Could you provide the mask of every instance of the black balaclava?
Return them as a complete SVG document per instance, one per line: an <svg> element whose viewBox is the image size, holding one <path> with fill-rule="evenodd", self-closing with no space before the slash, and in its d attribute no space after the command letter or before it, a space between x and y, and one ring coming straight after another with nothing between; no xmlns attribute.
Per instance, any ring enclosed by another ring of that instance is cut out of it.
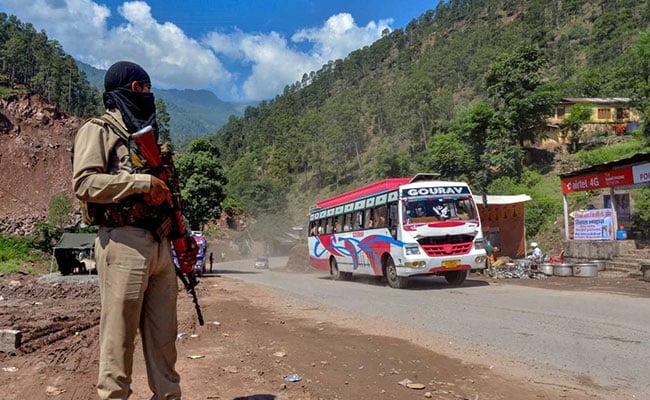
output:
<svg viewBox="0 0 650 400"><path fill-rule="evenodd" d="M139 65L128 61L120 61L112 65L106 73L104 82L105 90L103 94L103 101L106 109L119 109L127 129L130 133L134 133L146 126L151 125L156 128L155 100L153 93L139 93L131 91L131 85L133 81L138 81L141 85L146 84L150 84L150 78L146 71Z"/></svg>

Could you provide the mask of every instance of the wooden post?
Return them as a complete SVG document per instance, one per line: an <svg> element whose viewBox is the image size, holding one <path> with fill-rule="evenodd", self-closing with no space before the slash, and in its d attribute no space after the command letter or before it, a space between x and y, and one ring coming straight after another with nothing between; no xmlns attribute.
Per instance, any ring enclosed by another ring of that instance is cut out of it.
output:
<svg viewBox="0 0 650 400"><path fill-rule="evenodd" d="M563 204L564 218L565 234L565 238L566 240L570 240L569 222L569 218L568 203L566 194L563 193Z"/></svg>

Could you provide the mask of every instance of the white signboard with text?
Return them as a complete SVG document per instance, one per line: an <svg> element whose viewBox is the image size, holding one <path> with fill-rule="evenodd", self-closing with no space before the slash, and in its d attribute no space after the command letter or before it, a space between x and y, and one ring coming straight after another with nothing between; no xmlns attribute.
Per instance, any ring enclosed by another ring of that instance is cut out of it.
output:
<svg viewBox="0 0 650 400"><path fill-rule="evenodd" d="M615 240L615 230L613 224L613 213L611 209L593 209L595 210L575 211L574 228L574 240Z"/></svg>

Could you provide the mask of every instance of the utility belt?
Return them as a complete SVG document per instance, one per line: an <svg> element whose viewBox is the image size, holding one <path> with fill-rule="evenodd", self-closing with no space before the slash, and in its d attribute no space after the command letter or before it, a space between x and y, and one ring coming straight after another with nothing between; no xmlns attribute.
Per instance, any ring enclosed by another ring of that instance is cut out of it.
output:
<svg viewBox="0 0 650 400"><path fill-rule="evenodd" d="M158 206L152 206L143 201L142 195L134 195L129 197L120 203L101 204L99 203L83 203L84 218L85 222L91 225L97 225L107 227L113 227L132 226L148 230L159 241L171 235L172 227L171 208L165 203Z"/></svg>

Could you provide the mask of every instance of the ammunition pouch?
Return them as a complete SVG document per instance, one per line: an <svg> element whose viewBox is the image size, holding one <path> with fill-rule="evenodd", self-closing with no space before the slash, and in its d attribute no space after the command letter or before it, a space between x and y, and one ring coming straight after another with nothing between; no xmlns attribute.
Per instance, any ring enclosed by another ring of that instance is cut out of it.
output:
<svg viewBox="0 0 650 400"><path fill-rule="evenodd" d="M119 203L102 204L98 203L84 203L84 218L85 222L91 225L97 225L107 227L113 227L132 226L148 230L159 241L170 236L172 228L171 208L165 203L158 206L152 206L145 203L141 195L133 195Z"/></svg>

